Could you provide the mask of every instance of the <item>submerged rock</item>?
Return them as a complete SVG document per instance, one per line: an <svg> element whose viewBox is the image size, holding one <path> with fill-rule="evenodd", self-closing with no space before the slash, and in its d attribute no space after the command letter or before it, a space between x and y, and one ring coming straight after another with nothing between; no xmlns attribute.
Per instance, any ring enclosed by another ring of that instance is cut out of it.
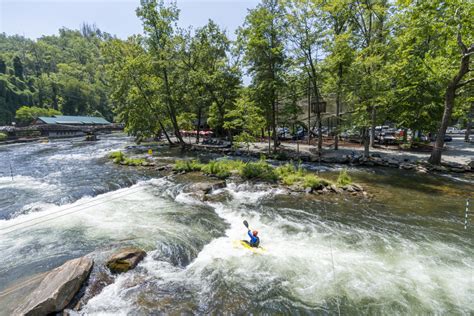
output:
<svg viewBox="0 0 474 316"><path fill-rule="evenodd" d="M139 262L146 256L146 252L141 249L133 247L125 248L120 250L114 254L107 260L106 265L112 273L121 273L126 272L136 267Z"/></svg>
<svg viewBox="0 0 474 316"><path fill-rule="evenodd" d="M195 183L193 184L189 187L185 189L185 192L191 192L195 193L200 191L206 194L210 193L211 191L223 188L227 187L226 186L226 182L224 181L220 181L216 182L209 182Z"/></svg>
<svg viewBox="0 0 474 316"><path fill-rule="evenodd" d="M84 282L87 278L93 266L93 260L86 257L82 257L68 261L61 266L50 271L47 274L35 290L29 295L26 298L14 312L13 315L45 315L62 311L68 305L79 290Z"/></svg>

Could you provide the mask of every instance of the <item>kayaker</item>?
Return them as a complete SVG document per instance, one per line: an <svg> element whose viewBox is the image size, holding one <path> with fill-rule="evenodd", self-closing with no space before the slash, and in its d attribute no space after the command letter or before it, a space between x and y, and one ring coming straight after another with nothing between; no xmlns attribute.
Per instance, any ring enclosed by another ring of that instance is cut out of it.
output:
<svg viewBox="0 0 474 316"><path fill-rule="evenodd" d="M250 236L250 240L249 242L250 246L254 247L258 247L260 242L260 240L258 236L258 231L254 230L252 233L250 229L248 231L249 238Z"/></svg>

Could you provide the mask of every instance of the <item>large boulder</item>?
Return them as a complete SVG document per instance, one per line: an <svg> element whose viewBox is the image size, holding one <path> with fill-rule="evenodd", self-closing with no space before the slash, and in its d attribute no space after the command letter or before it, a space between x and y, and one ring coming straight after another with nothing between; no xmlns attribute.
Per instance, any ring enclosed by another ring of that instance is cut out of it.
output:
<svg viewBox="0 0 474 316"><path fill-rule="evenodd" d="M107 260L106 265L112 273L121 273L126 272L136 267L139 262L146 256L146 252L141 249L132 247L122 249L115 253Z"/></svg>
<svg viewBox="0 0 474 316"><path fill-rule="evenodd" d="M93 260L86 257L82 257L68 261L61 266L48 272L37 288L20 303L18 308L14 311L13 315L45 315L62 311L71 301L77 293L88 276L93 266Z"/></svg>

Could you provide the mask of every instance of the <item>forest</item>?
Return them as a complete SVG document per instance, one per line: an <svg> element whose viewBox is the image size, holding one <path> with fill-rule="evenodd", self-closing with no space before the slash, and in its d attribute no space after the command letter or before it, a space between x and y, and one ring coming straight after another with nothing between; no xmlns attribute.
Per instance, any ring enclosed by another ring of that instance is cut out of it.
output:
<svg viewBox="0 0 474 316"><path fill-rule="evenodd" d="M215 135L248 144L260 136L271 137L274 151L278 148L278 129L285 127L312 130L317 141L317 148L321 150L323 117L328 117L327 106L336 109L329 115L336 126L334 149L338 149L337 136L342 130L355 129L362 135L366 155L374 144L374 127L389 122L400 128L437 134L430 163L440 163L446 128L454 122L465 128L474 112L472 57L474 53L474 3L470 1L360 0L263 0L249 12L233 39L212 20L200 27L178 28L179 12L176 3L157 0L142 0L135 13L143 25L143 33L122 40L85 23L80 30L61 29L58 35L44 36L34 41L18 36L0 35L0 124L8 124L15 120L15 113L22 105L48 108L72 115L97 115L126 124L126 132L139 138L153 137L163 133L169 142L184 143L182 131L209 126ZM244 84L244 78L250 78L248 83Z"/></svg>

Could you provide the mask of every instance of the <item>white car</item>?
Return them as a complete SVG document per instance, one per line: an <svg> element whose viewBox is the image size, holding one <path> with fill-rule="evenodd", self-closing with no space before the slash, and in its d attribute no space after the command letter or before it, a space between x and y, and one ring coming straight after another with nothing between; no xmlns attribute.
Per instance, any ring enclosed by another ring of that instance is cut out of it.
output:
<svg viewBox="0 0 474 316"><path fill-rule="evenodd" d="M453 127L448 127L446 131L447 134L457 134L461 133L461 130L457 129L459 128Z"/></svg>

